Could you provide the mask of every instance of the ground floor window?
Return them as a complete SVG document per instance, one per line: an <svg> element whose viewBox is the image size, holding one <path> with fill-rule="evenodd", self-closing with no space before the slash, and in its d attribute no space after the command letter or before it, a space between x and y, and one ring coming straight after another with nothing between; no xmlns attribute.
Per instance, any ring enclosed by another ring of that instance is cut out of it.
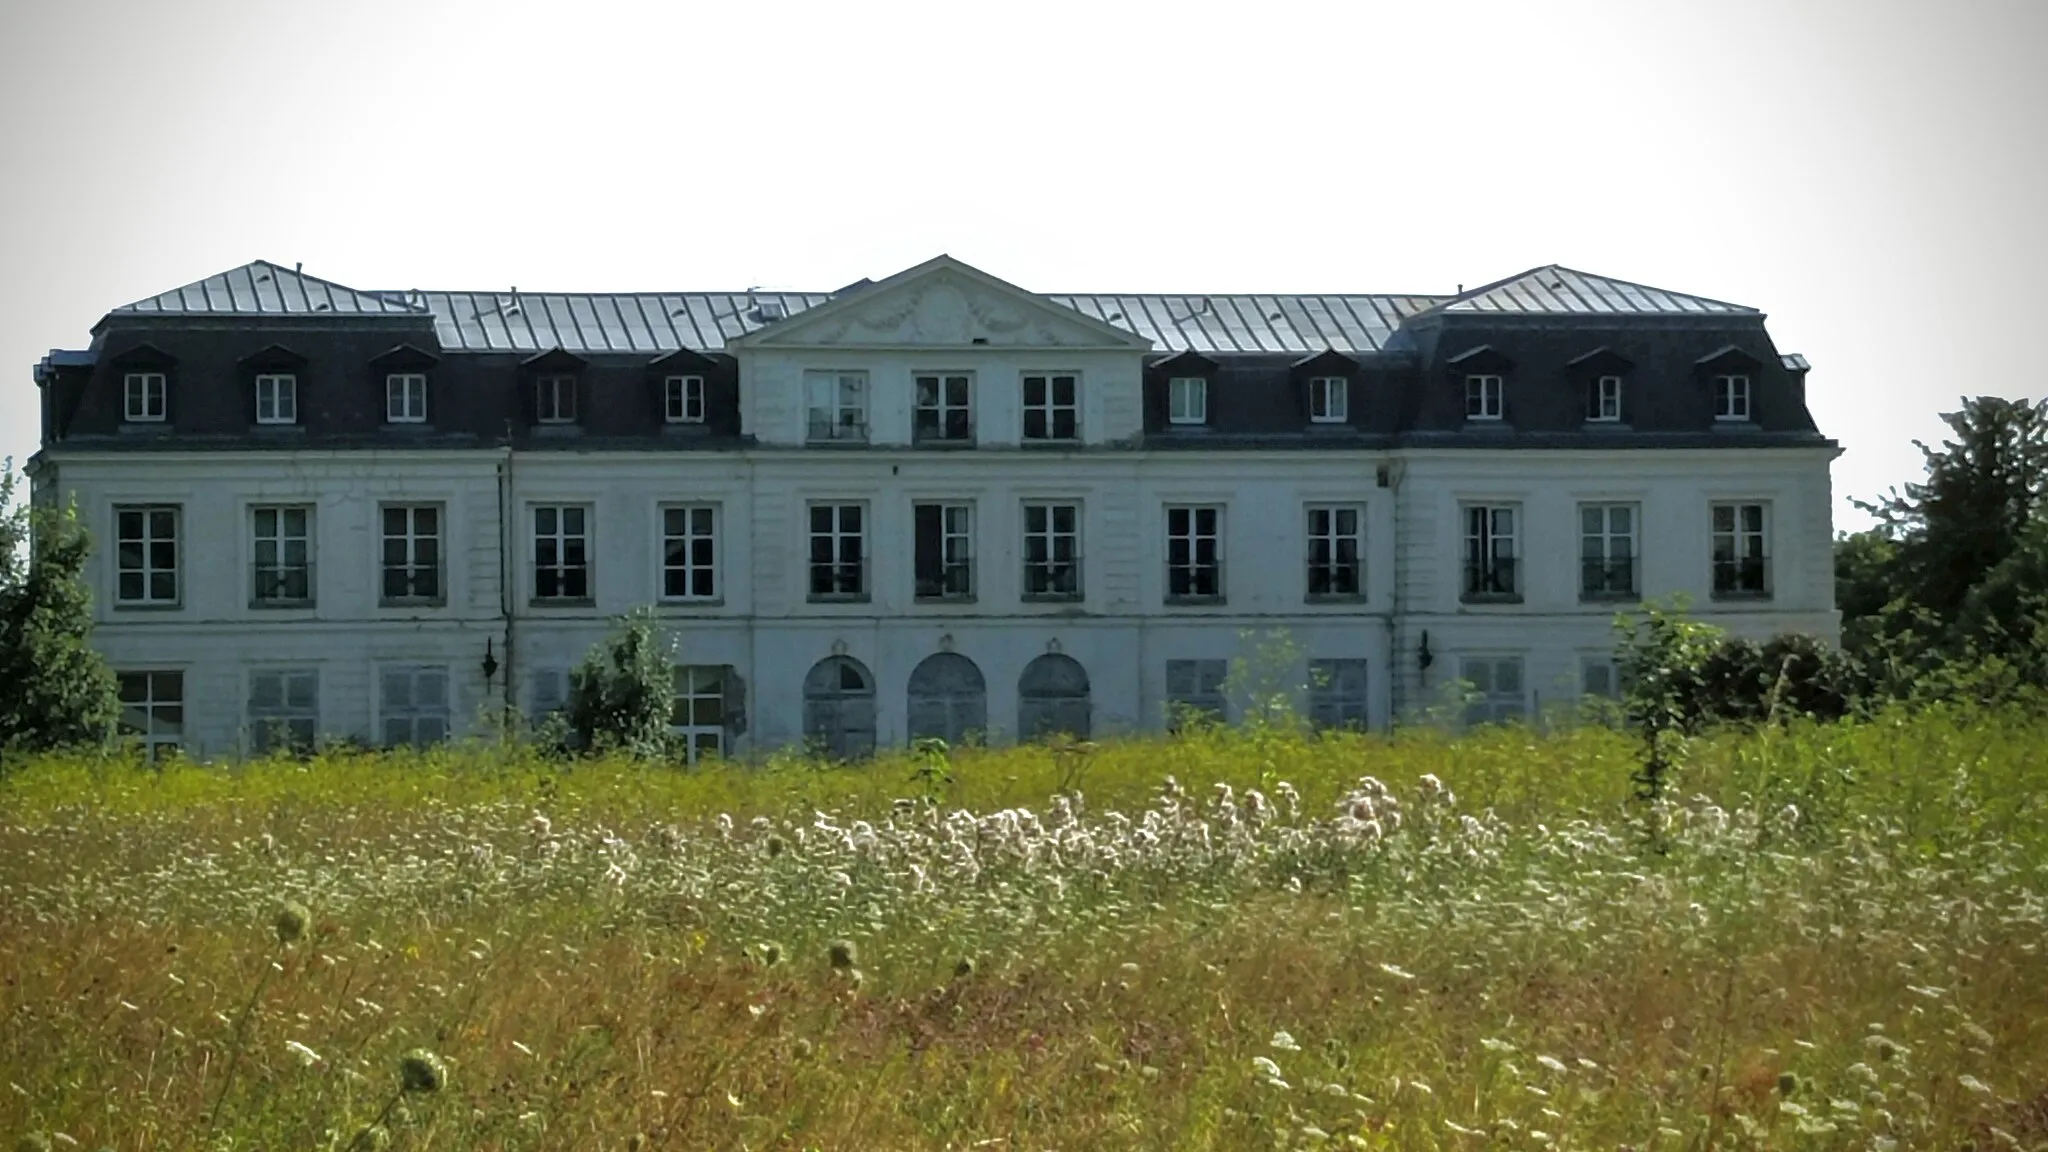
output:
<svg viewBox="0 0 2048 1152"><path fill-rule="evenodd" d="M1369 722L1367 661L1363 659L1335 658L1309 660L1309 720L1315 728L1366 730Z"/></svg>
<svg viewBox="0 0 2048 1152"><path fill-rule="evenodd" d="M1465 656L1460 661L1460 675L1471 687L1473 695L1467 702L1465 720L1468 725L1504 722L1525 719L1528 713L1524 687L1523 660L1521 656Z"/></svg>
<svg viewBox="0 0 2048 1152"><path fill-rule="evenodd" d="M820 754L836 760L859 759L873 754L876 742L875 690L872 676L861 662L846 656L831 656L815 664L805 678L803 714L805 737Z"/></svg>
<svg viewBox="0 0 2048 1152"><path fill-rule="evenodd" d="M910 740L937 738L954 745L985 736L987 727L986 684L982 673L970 658L954 653L937 653L924 659L913 671L908 682L908 716Z"/></svg>
<svg viewBox="0 0 2048 1152"><path fill-rule="evenodd" d="M382 668L379 678L379 715L381 722L381 742L387 747L407 747L422 748L447 740L451 729L448 669L435 666L408 666Z"/></svg>
<svg viewBox="0 0 2048 1152"><path fill-rule="evenodd" d="M176 671L120 672L117 677L120 708L120 727L123 737L137 741L147 759L153 762L178 754L183 747L184 711L183 674Z"/></svg>
<svg viewBox="0 0 2048 1152"><path fill-rule="evenodd" d="M252 749L259 755L281 750L311 750L316 740L319 728L319 674L315 669L257 669L249 673L246 719Z"/></svg>
<svg viewBox="0 0 2048 1152"><path fill-rule="evenodd" d="M674 669L670 731L682 744L687 762L693 764L723 756L726 751L728 678L726 669L721 666L679 666Z"/></svg>
<svg viewBox="0 0 2048 1152"><path fill-rule="evenodd" d="M1222 659L1192 659L1166 661L1166 717L1169 729L1178 729L1188 718L1202 718L1219 724L1227 720L1227 704L1224 687L1228 672L1227 661Z"/></svg>
<svg viewBox="0 0 2048 1152"><path fill-rule="evenodd" d="M1024 741L1039 740L1059 735L1085 739L1089 737L1091 724L1090 683L1086 672L1076 660L1062 654L1048 653L1032 660L1020 675L1018 738Z"/></svg>

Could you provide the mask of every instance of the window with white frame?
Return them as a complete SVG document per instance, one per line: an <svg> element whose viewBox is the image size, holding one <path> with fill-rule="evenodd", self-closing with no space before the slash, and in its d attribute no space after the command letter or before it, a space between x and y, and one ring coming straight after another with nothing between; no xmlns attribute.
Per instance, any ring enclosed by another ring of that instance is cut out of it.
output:
<svg viewBox="0 0 2048 1152"><path fill-rule="evenodd" d="M1228 675L1228 662L1222 659L1168 659L1165 666L1166 718L1169 729L1179 729L1189 719L1221 724L1228 719L1228 704L1225 686Z"/></svg>
<svg viewBox="0 0 2048 1152"><path fill-rule="evenodd" d="M1364 595L1362 562L1363 548L1364 509L1356 505L1312 505L1307 510L1307 594L1310 599L1359 597Z"/></svg>
<svg viewBox="0 0 2048 1152"><path fill-rule="evenodd" d="M138 743L149 761L154 762L179 753L183 747L184 726L183 675L177 671L130 671L116 674L120 712L119 726L123 736Z"/></svg>
<svg viewBox="0 0 2048 1152"><path fill-rule="evenodd" d="M1467 419L1489 421L1503 419L1503 377L1496 374L1474 374L1466 376L1466 401L1465 414Z"/></svg>
<svg viewBox="0 0 2048 1152"><path fill-rule="evenodd" d="M167 416L167 376L161 372L132 372L124 374L124 421L132 423L152 423L165 421Z"/></svg>
<svg viewBox="0 0 2048 1152"><path fill-rule="evenodd" d="M972 377L965 373L919 374L914 377L915 401L913 416L913 441L920 443L971 443L974 436L972 409Z"/></svg>
<svg viewBox="0 0 2048 1152"><path fill-rule="evenodd" d="M1717 596L1767 596L1770 592L1769 567L1769 505L1762 502L1725 502L1711 505L1712 592Z"/></svg>
<svg viewBox="0 0 2048 1152"><path fill-rule="evenodd" d="M252 507L252 603L259 606L309 606L313 601L312 507L303 505L260 505Z"/></svg>
<svg viewBox="0 0 2048 1152"><path fill-rule="evenodd" d="M1350 729L1362 731L1369 725L1369 706L1367 660L1360 658L1310 659L1309 664L1309 721L1318 729Z"/></svg>
<svg viewBox="0 0 2048 1152"><path fill-rule="evenodd" d="M181 508L175 505L116 506L115 510L117 575L115 603L134 606L174 606L180 601L181 567L180 528Z"/></svg>
<svg viewBox="0 0 2048 1152"><path fill-rule="evenodd" d="M1207 379L1199 377L1176 377L1169 380L1169 423L1175 425L1201 425L1207 422Z"/></svg>
<svg viewBox="0 0 2048 1152"><path fill-rule="evenodd" d="M670 732L683 743L688 764L695 764L724 755L725 750L726 720L726 673L722 666L686 666L673 668Z"/></svg>
<svg viewBox="0 0 2048 1152"><path fill-rule="evenodd" d="M1618 422L1621 418L1622 377L1618 375L1601 375L1591 380L1588 387L1586 420L1595 423Z"/></svg>
<svg viewBox="0 0 2048 1152"><path fill-rule="evenodd" d="M711 600L719 594L716 572L718 507L709 504L666 505L661 509L662 525L662 552L661 595L665 600Z"/></svg>
<svg viewBox="0 0 2048 1152"><path fill-rule="evenodd" d="M913 504L914 597L921 600L970 600L974 597L973 562L973 504L965 502L921 502Z"/></svg>
<svg viewBox="0 0 2048 1152"><path fill-rule="evenodd" d="M574 424L577 420L577 377L572 374L550 374L535 377L536 401L536 421L541 424Z"/></svg>
<svg viewBox="0 0 2048 1152"><path fill-rule="evenodd" d="M807 438L813 442L865 442L868 437L868 378L866 372L848 371L806 371L805 378L807 405Z"/></svg>
<svg viewBox="0 0 2048 1152"><path fill-rule="evenodd" d="M1637 569L1639 550L1637 546L1638 517L1636 505L1623 503L1586 503L1579 506L1581 525L1581 565L1580 596L1587 600L1633 598L1638 592Z"/></svg>
<svg viewBox="0 0 2048 1152"><path fill-rule="evenodd" d="M1462 597L1468 601L1515 597L1520 594L1517 554L1517 523L1519 506L1510 504L1467 504L1462 507L1465 541L1463 560Z"/></svg>
<svg viewBox="0 0 2048 1152"><path fill-rule="evenodd" d="M1167 557L1167 597L1169 601L1219 599L1223 596L1221 534L1223 511L1220 506L1167 506L1166 511Z"/></svg>
<svg viewBox="0 0 2048 1152"><path fill-rule="evenodd" d="M813 503L808 507L809 559L809 595L812 600L846 600L865 599L868 594L865 542L865 505L860 503Z"/></svg>
<svg viewBox="0 0 2048 1152"><path fill-rule="evenodd" d="M533 531L534 599L539 601L578 602L592 599L590 572L591 560L589 526L590 510L587 505L537 505L532 508Z"/></svg>
<svg viewBox="0 0 2048 1152"><path fill-rule="evenodd" d="M1312 423L1345 423L1348 419L1348 379L1340 376L1320 376L1310 379L1310 419Z"/></svg>
<svg viewBox="0 0 2048 1152"><path fill-rule="evenodd" d="M1023 597L1034 600L1077 600L1083 597L1082 569L1081 506L1076 502L1033 501L1023 504L1024 550Z"/></svg>
<svg viewBox="0 0 2048 1152"><path fill-rule="evenodd" d="M1526 718L1528 711L1523 672L1523 658L1519 656L1465 656L1460 659L1460 677L1471 686L1465 712L1465 722L1469 725L1506 722Z"/></svg>
<svg viewBox="0 0 2048 1152"><path fill-rule="evenodd" d="M1027 373L1022 376L1023 425L1022 438L1026 441L1070 441L1079 439L1078 375Z"/></svg>
<svg viewBox="0 0 2048 1152"><path fill-rule="evenodd" d="M441 507L435 504L388 504L380 506L380 600L387 605L417 604L439 602L445 597L442 575L443 540Z"/></svg>
<svg viewBox="0 0 2048 1152"><path fill-rule="evenodd" d="M248 678L248 696L245 718L252 749L259 754L280 750L310 750L316 741L319 727L319 678L317 669L251 669Z"/></svg>
<svg viewBox="0 0 2048 1152"><path fill-rule="evenodd" d="M1714 377L1715 405L1715 417L1717 421L1728 422L1748 421L1751 417L1750 377L1743 374L1722 374Z"/></svg>
<svg viewBox="0 0 2048 1152"><path fill-rule="evenodd" d="M664 409L666 422L673 424L701 424L706 422L706 384L703 375L668 375L664 381Z"/></svg>
<svg viewBox="0 0 2048 1152"><path fill-rule="evenodd" d="M424 423L427 417L427 376L422 373L391 373L386 375L387 410L386 421L393 424Z"/></svg>
<svg viewBox="0 0 2048 1152"><path fill-rule="evenodd" d="M286 373L263 373L255 377L257 423L268 425L287 425L297 423L296 389L296 375Z"/></svg>
<svg viewBox="0 0 2048 1152"><path fill-rule="evenodd" d="M385 747L424 748L446 740L451 730L450 681L446 666L400 666L379 669L379 714L382 742Z"/></svg>

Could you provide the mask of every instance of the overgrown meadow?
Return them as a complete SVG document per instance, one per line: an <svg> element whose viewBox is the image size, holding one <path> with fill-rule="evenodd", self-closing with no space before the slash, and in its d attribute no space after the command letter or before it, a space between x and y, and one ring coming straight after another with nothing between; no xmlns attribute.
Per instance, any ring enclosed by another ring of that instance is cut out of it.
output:
<svg viewBox="0 0 2048 1152"><path fill-rule="evenodd" d="M1686 749L1663 800L1633 798L1637 746L1608 729L1314 739L1277 727L1069 749L971 750L838 769L797 761L690 771L607 762L563 765L497 746L215 767L45 759L0 780L0 1135L28 1147L147 1149L1791 1148L2048 1149L2048 722L2022 713L1937 709L1848 724L1714 735Z"/></svg>

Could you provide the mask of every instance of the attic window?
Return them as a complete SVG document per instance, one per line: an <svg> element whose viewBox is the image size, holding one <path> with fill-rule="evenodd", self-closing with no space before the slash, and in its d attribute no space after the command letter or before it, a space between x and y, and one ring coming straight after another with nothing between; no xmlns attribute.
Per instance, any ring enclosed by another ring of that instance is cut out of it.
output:
<svg viewBox="0 0 2048 1152"><path fill-rule="evenodd" d="M536 377L536 421L542 424L572 424L577 420L576 379L573 375L553 374Z"/></svg>
<svg viewBox="0 0 2048 1152"><path fill-rule="evenodd" d="M1714 377L1715 406L1715 418L1717 422L1745 422L1751 419L1750 377L1745 374L1722 374Z"/></svg>
<svg viewBox="0 0 2048 1152"><path fill-rule="evenodd" d="M1503 377L1495 374L1475 374L1466 376L1466 419L1478 421L1498 421L1502 419L1503 407Z"/></svg>
<svg viewBox="0 0 2048 1152"><path fill-rule="evenodd" d="M124 376L124 419L132 423L165 422L167 410L167 378L162 372L130 372Z"/></svg>
<svg viewBox="0 0 2048 1152"><path fill-rule="evenodd" d="M669 424L700 424L706 422L705 380L702 375L672 375L665 378L665 417Z"/></svg>
<svg viewBox="0 0 2048 1152"><path fill-rule="evenodd" d="M1175 425L1200 425L1206 423L1206 380L1199 377L1174 377L1169 382L1169 423Z"/></svg>
<svg viewBox="0 0 2048 1152"><path fill-rule="evenodd" d="M1344 423L1348 418L1348 380L1343 376L1320 376L1310 379L1310 419L1312 423Z"/></svg>
<svg viewBox="0 0 2048 1152"><path fill-rule="evenodd" d="M296 376L288 373L265 373L255 376L256 423L266 425L288 425L297 423Z"/></svg>
<svg viewBox="0 0 2048 1152"><path fill-rule="evenodd" d="M1586 421L1597 423L1608 423L1619 422L1621 418L1621 401L1622 377L1618 375L1602 375L1594 378L1588 386Z"/></svg>

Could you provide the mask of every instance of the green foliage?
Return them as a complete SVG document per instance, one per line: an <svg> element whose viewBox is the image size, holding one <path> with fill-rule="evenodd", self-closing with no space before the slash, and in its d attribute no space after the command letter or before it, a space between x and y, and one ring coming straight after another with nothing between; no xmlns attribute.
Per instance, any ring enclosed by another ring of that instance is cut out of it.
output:
<svg viewBox="0 0 2048 1152"><path fill-rule="evenodd" d="M671 646L660 638L652 611L642 608L617 619L606 639L597 644L571 673L565 723L577 747L592 753L619 752L642 759L661 758L667 751L673 696L674 657Z"/></svg>
<svg viewBox="0 0 2048 1152"><path fill-rule="evenodd" d="M30 508L18 502L17 481L10 461L0 473L0 685L0 751L19 753L101 743L111 737L118 714L117 685L112 671L89 643L92 626L91 598L81 577L91 552L89 537L72 508Z"/></svg>

